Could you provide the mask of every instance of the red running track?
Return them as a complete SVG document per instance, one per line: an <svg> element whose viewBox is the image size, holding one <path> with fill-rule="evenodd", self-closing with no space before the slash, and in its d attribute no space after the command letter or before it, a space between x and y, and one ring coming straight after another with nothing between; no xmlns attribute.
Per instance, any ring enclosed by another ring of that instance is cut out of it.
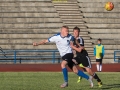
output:
<svg viewBox="0 0 120 90"><path fill-rule="evenodd" d="M46 72L60 72L61 70L60 64L0 64L0 72L34 72L38 71L41 72L39 71ZM117 64L103 64L103 68L102 72L120 72L120 64L119 63ZM92 69L95 73L96 69L96 65L94 63L92 66ZM67 70L72 71L70 69ZM77 67L80 69L82 68Z"/></svg>

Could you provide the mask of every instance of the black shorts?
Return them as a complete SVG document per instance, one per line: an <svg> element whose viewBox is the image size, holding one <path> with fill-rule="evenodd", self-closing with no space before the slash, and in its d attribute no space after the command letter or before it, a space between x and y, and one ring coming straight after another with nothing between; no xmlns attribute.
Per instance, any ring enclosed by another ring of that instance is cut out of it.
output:
<svg viewBox="0 0 120 90"><path fill-rule="evenodd" d="M96 62L98 62L102 63L102 59L96 59Z"/></svg>
<svg viewBox="0 0 120 90"><path fill-rule="evenodd" d="M77 64L81 64L85 67L91 68L92 66L91 65L91 61L89 57L87 56L83 56L85 57L77 57L73 58L79 63Z"/></svg>
<svg viewBox="0 0 120 90"><path fill-rule="evenodd" d="M65 54L62 58L64 60L68 62L68 66L71 70L75 64L74 63L72 60L73 58L73 53L67 53L69 54Z"/></svg>

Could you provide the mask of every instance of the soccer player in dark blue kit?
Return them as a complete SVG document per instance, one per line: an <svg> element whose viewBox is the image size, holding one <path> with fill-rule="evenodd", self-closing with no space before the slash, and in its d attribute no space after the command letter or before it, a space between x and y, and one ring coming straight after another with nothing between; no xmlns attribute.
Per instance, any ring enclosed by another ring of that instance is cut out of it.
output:
<svg viewBox="0 0 120 90"><path fill-rule="evenodd" d="M37 43L35 42L32 44L35 46L42 45L48 42L52 42L56 43L57 48L59 51L62 58L61 66L63 74L64 79L64 83L59 87L64 88L68 86L68 72L66 66L67 64L69 68L73 70L73 72L79 76L80 76L86 79L90 82L91 87L93 87L92 77L85 74L80 70L79 71L72 60L73 58L73 54L72 49L70 45L72 42L73 44L73 39L74 39L72 35L69 34L69 28L67 26L63 26L61 29L61 32L57 34L56 34L53 36L47 39Z"/></svg>

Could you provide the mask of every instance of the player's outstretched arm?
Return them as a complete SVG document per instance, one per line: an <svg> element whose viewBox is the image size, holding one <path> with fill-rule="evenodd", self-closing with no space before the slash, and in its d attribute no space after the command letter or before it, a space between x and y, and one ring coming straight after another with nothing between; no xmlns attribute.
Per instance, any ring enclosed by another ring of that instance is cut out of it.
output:
<svg viewBox="0 0 120 90"><path fill-rule="evenodd" d="M39 42L34 42L33 45L34 46L42 45L47 43L48 42L49 42L47 39L45 40L43 40Z"/></svg>

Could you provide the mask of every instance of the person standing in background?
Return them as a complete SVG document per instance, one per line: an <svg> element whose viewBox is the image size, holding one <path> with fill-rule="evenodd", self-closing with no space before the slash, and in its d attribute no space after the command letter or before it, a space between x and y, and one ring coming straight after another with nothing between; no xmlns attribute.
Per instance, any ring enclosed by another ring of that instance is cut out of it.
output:
<svg viewBox="0 0 120 90"><path fill-rule="evenodd" d="M104 45L101 44L102 39L101 41L100 37L97 41L98 45L97 44L94 48L94 55L96 59L96 63L97 71L100 72L102 71L102 60L104 56L105 51L104 53L105 50L104 49Z"/></svg>

